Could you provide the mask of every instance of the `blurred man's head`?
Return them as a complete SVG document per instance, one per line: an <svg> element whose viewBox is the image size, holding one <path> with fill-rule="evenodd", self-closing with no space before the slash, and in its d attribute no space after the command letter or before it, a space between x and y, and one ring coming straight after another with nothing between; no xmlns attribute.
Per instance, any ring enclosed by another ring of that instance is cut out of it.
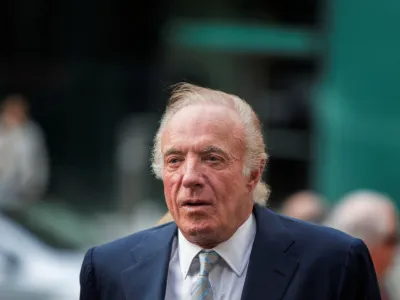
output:
<svg viewBox="0 0 400 300"><path fill-rule="evenodd" d="M325 201L322 197L315 193L311 191L302 191L294 194L287 199L284 203L281 209L281 213L288 216L302 220L315 223L319 223L323 221L326 215L328 209L327 205Z"/></svg>
<svg viewBox="0 0 400 300"><path fill-rule="evenodd" d="M5 98L1 105L1 115L3 123L8 127L17 127L23 124L27 120L29 112L29 105L27 99L21 95L16 94L14 95L10 95Z"/></svg>
<svg viewBox="0 0 400 300"><path fill-rule="evenodd" d="M254 201L265 202L268 196L268 190L261 177L267 158L259 119L248 104L237 96L184 83L174 90L155 139L153 158L153 170L157 177L163 180L166 203L171 214L186 239L205 248L210 248L230 238L251 214Z"/></svg>
<svg viewBox="0 0 400 300"><path fill-rule="evenodd" d="M377 274L380 279L384 276L391 264L395 254L398 241L398 231L397 222L398 222L396 209L391 199L381 194L370 191L358 191L348 195L336 206L326 224L363 240L368 245Z"/></svg>

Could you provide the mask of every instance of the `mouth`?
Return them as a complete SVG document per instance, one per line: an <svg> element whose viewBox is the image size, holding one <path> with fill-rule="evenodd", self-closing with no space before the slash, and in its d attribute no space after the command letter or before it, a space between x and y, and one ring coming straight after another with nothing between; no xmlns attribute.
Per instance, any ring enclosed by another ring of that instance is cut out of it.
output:
<svg viewBox="0 0 400 300"><path fill-rule="evenodd" d="M211 204L211 203L206 201L200 200L187 200L183 202L183 206L186 207L197 207L210 206Z"/></svg>

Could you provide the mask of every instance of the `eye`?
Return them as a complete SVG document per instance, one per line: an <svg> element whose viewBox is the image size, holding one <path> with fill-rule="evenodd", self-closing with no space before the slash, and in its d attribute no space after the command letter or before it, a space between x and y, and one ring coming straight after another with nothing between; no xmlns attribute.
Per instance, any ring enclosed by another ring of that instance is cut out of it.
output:
<svg viewBox="0 0 400 300"><path fill-rule="evenodd" d="M176 157L171 157L173 158L168 159L167 162L169 165L174 165L178 164L181 160L180 159Z"/></svg>
<svg viewBox="0 0 400 300"><path fill-rule="evenodd" d="M211 162L219 162L222 160L217 156L211 155L207 157L206 160L210 161Z"/></svg>

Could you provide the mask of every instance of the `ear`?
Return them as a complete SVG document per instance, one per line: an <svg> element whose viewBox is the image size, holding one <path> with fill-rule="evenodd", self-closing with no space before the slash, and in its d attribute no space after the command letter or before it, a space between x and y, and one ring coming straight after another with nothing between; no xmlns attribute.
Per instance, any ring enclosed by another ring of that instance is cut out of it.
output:
<svg viewBox="0 0 400 300"><path fill-rule="evenodd" d="M249 191L252 191L260 180L266 164L266 159L263 159L260 161L259 168L253 170L248 178L247 186L248 186Z"/></svg>

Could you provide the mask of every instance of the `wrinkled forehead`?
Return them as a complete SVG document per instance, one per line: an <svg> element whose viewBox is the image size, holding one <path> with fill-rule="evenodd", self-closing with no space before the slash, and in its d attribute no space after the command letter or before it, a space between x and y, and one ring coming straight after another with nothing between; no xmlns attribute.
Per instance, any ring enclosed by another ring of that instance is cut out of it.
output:
<svg viewBox="0 0 400 300"><path fill-rule="evenodd" d="M165 126L162 136L161 144L162 152L166 148L175 147L179 147L183 148L188 147L203 148L201 147L217 146L221 148L227 149L227 151L239 151L244 145L244 127L238 115L230 109L221 106L203 105L194 105L183 108L174 115Z"/></svg>

